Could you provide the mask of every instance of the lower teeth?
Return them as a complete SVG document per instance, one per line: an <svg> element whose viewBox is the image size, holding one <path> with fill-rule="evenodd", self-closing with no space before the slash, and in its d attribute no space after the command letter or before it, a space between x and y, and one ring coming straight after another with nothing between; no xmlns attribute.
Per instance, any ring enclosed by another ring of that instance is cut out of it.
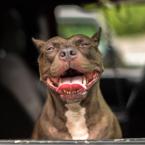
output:
<svg viewBox="0 0 145 145"><path fill-rule="evenodd" d="M72 95L76 94L80 92L80 90L74 91L68 91L64 90L62 91L64 95Z"/></svg>

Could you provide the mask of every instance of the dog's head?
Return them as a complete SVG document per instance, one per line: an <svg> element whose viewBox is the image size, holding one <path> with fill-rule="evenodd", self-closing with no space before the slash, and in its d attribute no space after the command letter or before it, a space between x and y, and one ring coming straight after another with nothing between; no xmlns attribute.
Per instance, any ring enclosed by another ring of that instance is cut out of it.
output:
<svg viewBox="0 0 145 145"><path fill-rule="evenodd" d="M99 52L98 47L99 42L100 38L100 34L101 30L98 30L100 31L91 37L92 38L82 35L75 35L69 38L65 39L61 37L54 37L46 41L39 40L33 39L34 44L40 49L40 54L38 59L40 75L40 79L50 88L57 92L63 101L70 102L80 101L84 99L85 98L88 91L95 83L97 83L100 78L103 68L101 53Z"/></svg>

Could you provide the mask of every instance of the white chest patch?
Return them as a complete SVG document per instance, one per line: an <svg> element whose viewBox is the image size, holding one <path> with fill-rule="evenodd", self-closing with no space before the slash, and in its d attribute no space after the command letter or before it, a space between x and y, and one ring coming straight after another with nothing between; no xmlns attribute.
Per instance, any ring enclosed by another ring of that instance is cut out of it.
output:
<svg viewBox="0 0 145 145"><path fill-rule="evenodd" d="M66 127L67 127L69 132L72 137L73 140L83 140L88 139L89 135L88 132L88 128L87 128L85 116L86 110L85 108L81 107L79 103L74 103L72 104L66 104L66 106L68 109L65 114L65 115L67 118Z"/></svg>

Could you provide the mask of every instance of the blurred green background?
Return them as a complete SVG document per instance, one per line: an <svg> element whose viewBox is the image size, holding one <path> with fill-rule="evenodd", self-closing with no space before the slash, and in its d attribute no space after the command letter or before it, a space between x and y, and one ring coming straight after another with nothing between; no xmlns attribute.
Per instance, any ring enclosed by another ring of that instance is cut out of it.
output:
<svg viewBox="0 0 145 145"><path fill-rule="evenodd" d="M122 4L121 4L119 8L116 8L114 5L112 8L108 9L105 10L105 15L109 25L110 25L111 29L115 31L119 36L130 35L142 34L145 33L145 5L131 4L126 5Z"/></svg>
<svg viewBox="0 0 145 145"><path fill-rule="evenodd" d="M63 22L58 25L59 35L66 37L67 37L77 34L84 34L88 36L92 36L93 33L97 31L97 27L94 25L90 23L86 23L81 21L78 23L78 20L77 22L75 17L75 21L72 22L74 23L65 23L65 19L64 22L63 24Z"/></svg>
<svg viewBox="0 0 145 145"><path fill-rule="evenodd" d="M122 3L118 6L120 7L117 7L114 5L113 4L108 7L104 6L100 8L95 5L97 4L93 4L85 5L84 8L89 11L94 11L98 13L101 13L105 18L105 22L106 20L107 24L111 30L112 31L119 36L136 35L145 33L145 4L124 4ZM96 27L98 26L93 23L84 21L83 19L77 20L79 18L74 18L76 17L70 19L72 20L69 23L68 19L59 20L58 30L60 35L65 36L63 37L68 37L72 35L80 33L80 34L84 34L90 36L96 32L98 28ZM90 21L92 20L87 20Z"/></svg>

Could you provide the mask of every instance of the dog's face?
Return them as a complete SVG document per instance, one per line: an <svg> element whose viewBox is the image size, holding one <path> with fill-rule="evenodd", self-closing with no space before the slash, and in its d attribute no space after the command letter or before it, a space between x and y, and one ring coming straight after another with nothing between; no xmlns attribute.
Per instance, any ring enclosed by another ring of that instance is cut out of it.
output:
<svg viewBox="0 0 145 145"><path fill-rule="evenodd" d="M97 83L103 70L102 60L101 55L98 49L98 47L100 36L100 30L99 32L94 35L94 36L90 38L86 36L82 35L75 35L71 37L66 39L59 37L54 37L46 41L39 40L33 39L34 44L40 49L40 54L38 59L40 75L41 80L50 88L57 92L63 101L69 102L74 102L83 100L85 98L88 91L95 83Z"/></svg>

